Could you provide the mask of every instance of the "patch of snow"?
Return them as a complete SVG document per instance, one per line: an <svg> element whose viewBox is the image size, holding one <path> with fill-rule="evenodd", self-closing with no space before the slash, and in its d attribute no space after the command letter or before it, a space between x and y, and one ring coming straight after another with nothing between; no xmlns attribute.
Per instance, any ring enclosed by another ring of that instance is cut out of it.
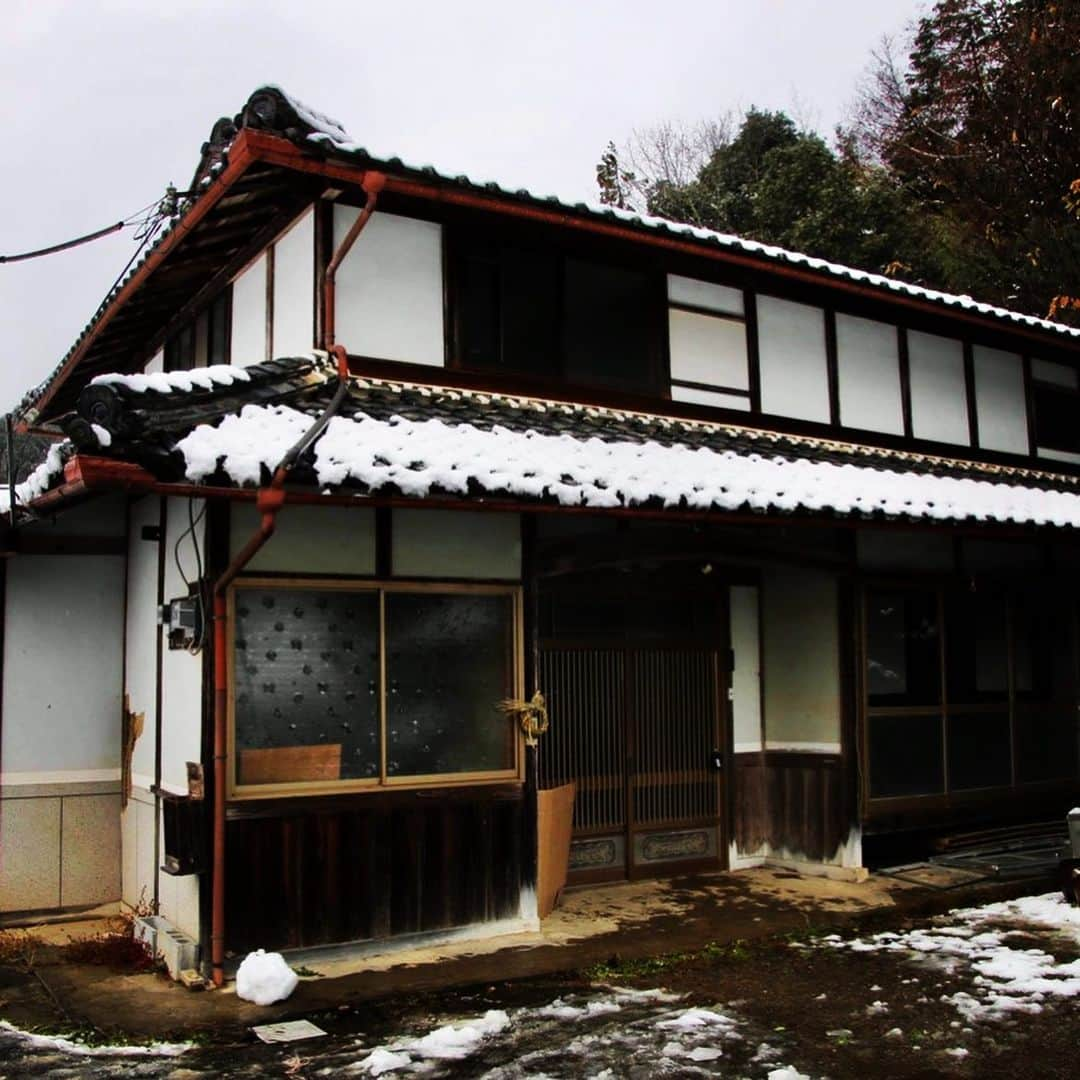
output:
<svg viewBox="0 0 1080 1080"><path fill-rule="evenodd" d="M504 1010L489 1010L479 1019L455 1025L451 1024L445 1025L414 1041L404 1044L404 1049L418 1057L443 1060L460 1060L470 1055L484 1039L503 1031L510 1023L508 1015Z"/></svg>
<svg viewBox="0 0 1080 1080"><path fill-rule="evenodd" d="M780 1066L780 1067L769 1071L767 1075L768 1080L811 1080L811 1078L792 1067L786 1066Z"/></svg>
<svg viewBox="0 0 1080 1080"><path fill-rule="evenodd" d="M91 423L90 426L100 446L105 447L111 445L112 439L112 435L107 429L96 423Z"/></svg>
<svg viewBox="0 0 1080 1080"><path fill-rule="evenodd" d="M236 993L241 999L265 1006L289 998L298 984L298 978L279 953L267 953L261 948L245 957L236 973Z"/></svg>
<svg viewBox="0 0 1080 1080"><path fill-rule="evenodd" d="M381 1048L375 1048L362 1063L356 1069L372 1076L379 1076L411 1065L411 1057L407 1054L397 1053Z"/></svg>
<svg viewBox="0 0 1080 1080"><path fill-rule="evenodd" d="M55 479L63 473L64 465L73 447L69 439L51 444L43 460L29 475L26 480L15 486L16 505L26 505L52 487ZM4 506L8 509L8 488L4 485Z"/></svg>
<svg viewBox="0 0 1080 1080"><path fill-rule="evenodd" d="M0 1030L18 1039L23 1045L37 1049L58 1051L80 1056L119 1056L130 1057L149 1056L172 1057L178 1056L190 1048L191 1043L151 1043L143 1045L89 1045L81 1041L59 1036L47 1036L25 1032L6 1021L0 1019Z"/></svg>
<svg viewBox="0 0 1080 1080"><path fill-rule="evenodd" d="M686 1031L709 1026L716 1026L722 1029L733 1029L737 1022L724 1015L711 1010L696 1008L690 1008L679 1016L666 1020L658 1021L656 1026L660 1028Z"/></svg>
<svg viewBox="0 0 1080 1080"><path fill-rule="evenodd" d="M583 1006L575 1006L559 998L536 1012L536 1016L569 1020L573 1020L614 1013L621 1011L622 1006L615 1000L601 998L589 1001Z"/></svg>
<svg viewBox="0 0 1080 1080"><path fill-rule="evenodd" d="M230 386L236 383L250 381L251 375L244 367L222 364L181 371L127 374L111 373L94 376L89 385L102 385L121 386L136 394L151 391L162 393L183 392L191 393L197 390L210 390L217 386Z"/></svg>
<svg viewBox="0 0 1080 1080"><path fill-rule="evenodd" d="M879 1015L889 1013L889 1007L887 1003L879 1000L875 1000L865 1008L867 1015Z"/></svg>
<svg viewBox="0 0 1080 1080"><path fill-rule="evenodd" d="M944 1050L944 1053L949 1055L958 1059L963 1059L969 1055L969 1052L966 1048L959 1047L955 1048L949 1048Z"/></svg>
<svg viewBox="0 0 1080 1080"><path fill-rule="evenodd" d="M884 1033L886 1038L903 1038L903 1030L897 1026Z"/></svg>
<svg viewBox="0 0 1080 1080"><path fill-rule="evenodd" d="M418 421L399 416L381 420L360 414L354 419L334 416L315 448L315 468L321 488L333 488L350 481L374 491L393 486L408 496L423 498L435 491L465 496L474 484L485 492L554 499L563 505L603 508L641 505L655 500L670 508L792 511L829 509L845 514L884 514L942 520L984 520L1080 527L1080 494L1001 483L817 461L657 444L513 431L497 426L489 430L432 419ZM220 466L237 485L253 485L311 425L311 417L291 407L246 405L240 413L193 429L177 446L185 457L187 479L199 483Z"/></svg>

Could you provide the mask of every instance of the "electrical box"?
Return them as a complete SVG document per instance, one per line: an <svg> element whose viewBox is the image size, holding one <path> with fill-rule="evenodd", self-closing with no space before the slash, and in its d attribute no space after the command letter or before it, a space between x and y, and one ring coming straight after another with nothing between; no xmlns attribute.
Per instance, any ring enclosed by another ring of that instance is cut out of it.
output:
<svg viewBox="0 0 1080 1080"><path fill-rule="evenodd" d="M159 623L167 628L169 648L173 650L188 649L202 644L203 628L202 602L197 595L169 600L160 610Z"/></svg>

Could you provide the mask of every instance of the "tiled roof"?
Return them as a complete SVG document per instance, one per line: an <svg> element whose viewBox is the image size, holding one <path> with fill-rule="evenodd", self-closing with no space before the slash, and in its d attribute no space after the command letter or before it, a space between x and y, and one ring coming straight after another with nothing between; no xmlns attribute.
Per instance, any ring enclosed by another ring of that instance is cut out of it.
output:
<svg viewBox="0 0 1080 1080"><path fill-rule="evenodd" d="M1080 493L1075 479L1037 470L965 461L766 431L747 426L698 421L530 398L368 378L354 378L340 413L295 471L294 480L338 493L403 495L409 497L498 498L576 506L765 511L943 520L976 520L1080 526ZM235 377L201 378L194 386L188 372L159 378L154 386L138 376L99 381L82 392L77 412L63 424L78 450L142 464L161 480L236 486L264 483L280 458L322 411L336 386L334 374L318 356L256 364Z"/></svg>

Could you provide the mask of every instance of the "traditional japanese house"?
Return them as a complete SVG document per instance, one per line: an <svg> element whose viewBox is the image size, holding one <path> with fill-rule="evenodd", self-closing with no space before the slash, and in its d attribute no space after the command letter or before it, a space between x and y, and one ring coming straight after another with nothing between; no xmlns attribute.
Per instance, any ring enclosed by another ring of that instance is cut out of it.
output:
<svg viewBox="0 0 1080 1080"><path fill-rule="evenodd" d="M481 924L489 930L536 923L537 792L576 782L569 870L572 884L775 862L851 876L904 837L916 844L947 830L1055 818L1077 801L1076 585L1080 558L1080 331L739 239L606 208L570 205L367 153L338 126L271 87L257 90L234 121L219 120L173 224L105 303L55 373L25 401L22 426L65 434L19 491L6 568L3 710L3 908L65 907L106 897L149 898L220 965L225 951L395 937ZM521 729L535 692L543 692L551 725L532 748Z"/></svg>

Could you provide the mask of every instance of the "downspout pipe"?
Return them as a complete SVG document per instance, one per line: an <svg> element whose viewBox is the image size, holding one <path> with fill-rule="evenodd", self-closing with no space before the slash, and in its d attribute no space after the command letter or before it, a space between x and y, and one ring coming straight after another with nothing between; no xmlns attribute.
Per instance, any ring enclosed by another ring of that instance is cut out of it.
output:
<svg viewBox="0 0 1080 1080"><path fill-rule="evenodd" d="M368 196L365 205L330 261L325 274L323 344L336 363L338 385L332 399L318 419L284 456L274 471L270 484L256 494L256 508L261 520L256 530L213 585L214 667L214 783L211 956L213 985L224 986L225 920L226 781L228 766L227 592L231 584L274 533L277 515L285 500L284 486L289 473L296 462L320 437L348 395L349 377L348 355L344 347L334 343L335 284L336 272L374 211L378 196L385 183L385 175L369 171L362 182Z"/></svg>

